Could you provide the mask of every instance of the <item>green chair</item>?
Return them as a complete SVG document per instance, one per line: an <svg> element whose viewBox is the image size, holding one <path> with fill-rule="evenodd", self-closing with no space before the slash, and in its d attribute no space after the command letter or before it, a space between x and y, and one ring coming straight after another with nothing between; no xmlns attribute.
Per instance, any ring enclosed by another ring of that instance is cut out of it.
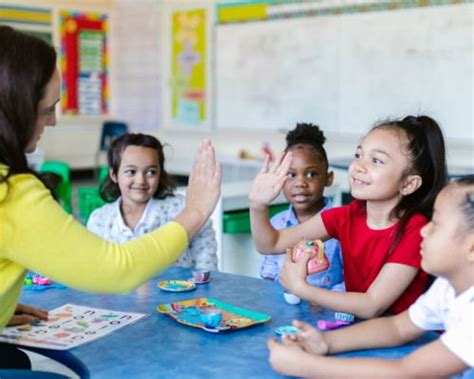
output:
<svg viewBox="0 0 474 379"><path fill-rule="evenodd" d="M109 174L109 170L108 166L102 166L99 171L98 177L98 181L97 186L83 186L79 187L77 192L78 200L79 216L82 222L86 224L91 213L96 209L100 207L105 204L100 195L99 191L100 185Z"/></svg>
<svg viewBox="0 0 474 379"><path fill-rule="evenodd" d="M72 214L72 184L70 176L70 168L68 164L64 162L60 161L45 161L40 168L40 173L53 173L57 175L62 179L57 189L57 195L62 206L67 213Z"/></svg>
<svg viewBox="0 0 474 379"><path fill-rule="evenodd" d="M109 167L107 166L102 166L99 171L98 178L98 183L99 187L100 185L104 180L106 178L109 176Z"/></svg>
<svg viewBox="0 0 474 379"><path fill-rule="evenodd" d="M89 217L92 212L96 209L100 207L105 204L105 203L100 196L99 192L98 187L92 186L84 186L78 188L78 202L79 216L82 222L86 224Z"/></svg>

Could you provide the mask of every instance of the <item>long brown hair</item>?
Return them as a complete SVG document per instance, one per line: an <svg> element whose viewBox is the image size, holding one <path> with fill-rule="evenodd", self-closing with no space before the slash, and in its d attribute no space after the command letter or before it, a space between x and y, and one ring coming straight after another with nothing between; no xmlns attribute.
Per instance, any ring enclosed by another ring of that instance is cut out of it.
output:
<svg viewBox="0 0 474 379"><path fill-rule="evenodd" d="M4 174L0 173L0 183L7 181L8 177L14 174L32 172L28 167L25 152L27 146L34 134L35 126L38 114L38 105L44 94L45 88L54 73L56 62L56 53L53 47L46 42L36 37L18 31L10 27L0 25L0 162L8 167L8 172Z"/></svg>

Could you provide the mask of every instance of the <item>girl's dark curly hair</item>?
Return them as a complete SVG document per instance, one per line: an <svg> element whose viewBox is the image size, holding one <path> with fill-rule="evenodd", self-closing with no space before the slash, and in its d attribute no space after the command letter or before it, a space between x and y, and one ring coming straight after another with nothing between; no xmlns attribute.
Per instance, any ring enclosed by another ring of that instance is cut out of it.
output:
<svg viewBox="0 0 474 379"><path fill-rule="evenodd" d="M287 133L286 138L287 145L285 151L295 148L299 148L304 146L313 149L317 153L328 167L328 161L327 154L323 146L326 140L323 131L320 130L319 126L309 123L297 123L296 127L292 130Z"/></svg>
<svg viewBox="0 0 474 379"><path fill-rule="evenodd" d="M474 230L474 175L468 175L455 180L453 183L461 188L466 191L463 195L462 200L459 206L464 216L466 229L470 231Z"/></svg>
<svg viewBox="0 0 474 379"><path fill-rule="evenodd" d="M152 198L161 199L173 195L176 187L175 183L169 174L165 170L164 166L165 158L163 150L163 146L158 139L150 135L138 133L127 133L117 138L112 142L107 154L108 165L112 170L113 174L117 175L121 163L123 151L129 146L139 146L153 149L157 152L160 172L158 188ZM103 200L107 202L114 202L121 194L118 184L113 181L108 175L100 186L100 194Z"/></svg>

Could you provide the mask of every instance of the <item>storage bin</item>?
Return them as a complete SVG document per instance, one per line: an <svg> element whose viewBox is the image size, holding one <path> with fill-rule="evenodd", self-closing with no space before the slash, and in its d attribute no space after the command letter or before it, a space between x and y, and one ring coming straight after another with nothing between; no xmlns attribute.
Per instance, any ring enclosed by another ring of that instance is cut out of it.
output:
<svg viewBox="0 0 474 379"><path fill-rule="evenodd" d="M224 212L223 217L223 232L228 234L251 233L249 209L247 209L234 211ZM269 207L269 211L270 217L282 211L287 209L289 206L289 204L274 204Z"/></svg>

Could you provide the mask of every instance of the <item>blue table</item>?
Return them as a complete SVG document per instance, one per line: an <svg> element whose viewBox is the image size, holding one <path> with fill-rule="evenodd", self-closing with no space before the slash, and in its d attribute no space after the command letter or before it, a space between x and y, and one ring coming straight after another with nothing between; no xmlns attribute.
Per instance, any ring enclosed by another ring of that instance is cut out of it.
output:
<svg viewBox="0 0 474 379"><path fill-rule="evenodd" d="M285 304L281 288L278 284L259 279L222 273L212 273L210 284L199 285L195 291L180 293L163 292L155 286L158 281L166 279L186 279L190 277L190 269L171 268L127 296L89 294L69 289L49 289L43 292L24 292L21 299L23 303L52 309L67 303L132 312L141 312L151 314L147 318L93 342L73 349L69 353L47 350L36 350L67 364L85 378L89 373L92 378L229 378L275 378L281 376L273 372L268 362L266 340L274 335L274 329L279 326L290 324L293 319L300 319L314 323L318 319L331 319L334 313L319 307L310 306L306 301L296 306ZM155 311L156 305L200 297L212 297L239 307L270 314L272 318L268 323L226 334L214 334L179 324L172 319ZM398 348L355 352L347 355L397 358L405 355L419 346L435 338L432 332L426 335L416 343Z"/></svg>

